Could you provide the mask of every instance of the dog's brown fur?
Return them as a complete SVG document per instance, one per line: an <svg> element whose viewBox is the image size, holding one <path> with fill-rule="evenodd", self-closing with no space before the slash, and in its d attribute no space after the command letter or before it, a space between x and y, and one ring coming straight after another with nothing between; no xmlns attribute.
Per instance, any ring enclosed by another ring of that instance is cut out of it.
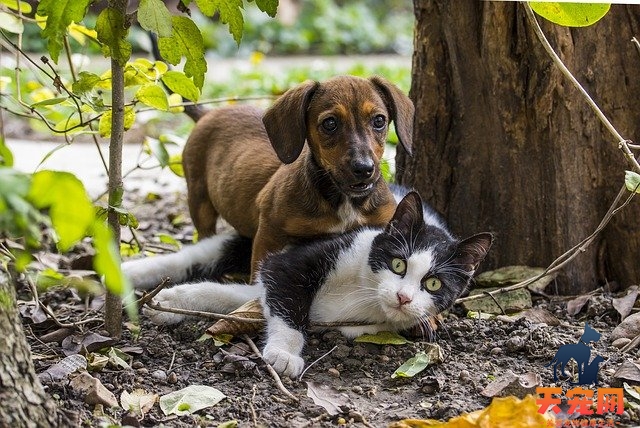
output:
<svg viewBox="0 0 640 428"><path fill-rule="evenodd" d="M183 155L183 163L187 181L189 210L201 238L215 234L217 217L222 217L242 235L254 238L252 253L252 273L265 255L301 239L345 231L361 225L385 225L392 216L396 203L380 173L379 164L386 140L389 121L393 120L401 143L407 151L411 151L414 108L410 100L397 88L382 78L365 79L341 75L322 83L308 81L288 91L265 112L249 106L231 106L210 111L198 121L186 144ZM387 124L381 129L374 129L374 117L383 115ZM332 123L337 126L331 131Z"/></svg>

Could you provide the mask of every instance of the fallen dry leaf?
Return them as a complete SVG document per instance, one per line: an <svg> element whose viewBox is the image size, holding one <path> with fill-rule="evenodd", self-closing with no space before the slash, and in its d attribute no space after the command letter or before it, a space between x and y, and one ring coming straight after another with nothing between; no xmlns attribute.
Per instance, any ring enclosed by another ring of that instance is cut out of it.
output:
<svg viewBox="0 0 640 428"><path fill-rule="evenodd" d="M487 385L481 394L487 397L508 396L513 396L521 398L534 393L537 385L538 387L541 383L541 378L539 374L531 372L519 375L517 375L510 370L508 370L504 375Z"/></svg>
<svg viewBox="0 0 640 428"><path fill-rule="evenodd" d="M567 304L567 311L568 315L573 316L577 315L583 308L587 302L591 299L592 295L582 295L570 300Z"/></svg>
<svg viewBox="0 0 640 428"><path fill-rule="evenodd" d="M509 322L514 322L523 318L530 322L534 324L545 324L549 326L556 326L560 325L560 320L548 311L549 310L538 308L531 308L515 314L509 316L505 315L501 315L497 317L499 320Z"/></svg>
<svg viewBox="0 0 640 428"><path fill-rule="evenodd" d="M637 299L639 294L638 287L634 285L628 288L625 296L618 298L613 298L612 303L614 308L621 316L621 320L623 320L630 315Z"/></svg>
<svg viewBox="0 0 640 428"><path fill-rule="evenodd" d="M315 404L324 408L328 414L332 416L347 412L353 407L351 400L345 393L340 392L334 388L327 385L323 385L312 382L306 382L307 386L307 396L313 400Z"/></svg>
<svg viewBox="0 0 640 428"><path fill-rule="evenodd" d="M93 352L105 347L110 346L115 343L114 339L91 332L88 332L84 334L76 334L66 337L62 342L62 349L66 356L85 352Z"/></svg>
<svg viewBox="0 0 640 428"><path fill-rule="evenodd" d="M158 394L149 393L143 389L135 389L130 393L127 391L123 391L120 398L121 407L127 411L136 415L141 416L149 412L158 400Z"/></svg>
<svg viewBox="0 0 640 428"><path fill-rule="evenodd" d="M610 338L611 341L614 341L620 338L627 338L632 339L640 334L640 312L635 314L630 315L623 320L612 332Z"/></svg>
<svg viewBox="0 0 640 428"><path fill-rule="evenodd" d="M238 321L221 319L207 329L207 334L214 336L225 334L230 334L234 336L238 336L244 334L252 335L262 330L264 324L260 323L242 322ZM256 299L244 304L240 307L229 314L237 317L255 319L263 318L262 309L258 299Z"/></svg>
<svg viewBox="0 0 640 428"><path fill-rule="evenodd" d="M551 415L538 413L539 407L536 403L536 399L533 395L529 395L522 400L514 397L494 398L491 404L487 407L478 411L456 417L444 422L433 420L406 419L391 424L389 428L422 428L426 427L449 428L469 428L492 427L527 428L555 427L555 418Z"/></svg>
<svg viewBox="0 0 640 428"><path fill-rule="evenodd" d="M40 381L47 383L65 378L72 373L78 370L85 369L87 368L88 362L84 356L77 354L66 357L57 363L52 365L43 372L38 375Z"/></svg>
<svg viewBox="0 0 640 428"><path fill-rule="evenodd" d="M626 359L622 364L618 370L614 374L614 378L618 379L632 382L636 383L640 382L640 365Z"/></svg>

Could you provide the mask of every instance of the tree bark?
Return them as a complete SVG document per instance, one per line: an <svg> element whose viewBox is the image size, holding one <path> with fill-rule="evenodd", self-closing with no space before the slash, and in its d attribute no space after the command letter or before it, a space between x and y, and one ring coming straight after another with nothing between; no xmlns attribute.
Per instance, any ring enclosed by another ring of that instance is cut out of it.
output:
<svg viewBox="0 0 640 428"><path fill-rule="evenodd" d="M16 299L14 287L5 275L0 275L0 338L0 404L0 427L51 427L60 426L55 406L42 387L36 375L29 350L16 307Z"/></svg>
<svg viewBox="0 0 640 428"><path fill-rule="evenodd" d="M414 132L415 150L412 158L399 148L397 158L398 181L413 186L446 217L456 233L463 236L485 230L496 232L496 242L483 266L488 269L509 265L545 266L594 231L623 183L626 162L612 136L608 134L576 90L563 76L539 43L521 6L515 3L435 0L413 0L416 22L411 93L417 112ZM609 14L592 27L570 29L552 24L538 17L543 30L564 62L626 138L633 139L640 130L637 114L640 109L640 80L634 76L640 68L640 56L629 40L638 33L638 7L612 5ZM633 201L607 228L588 249L565 268L558 281L558 292L568 294L588 291L605 282L616 281L625 286L637 283L640 276L640 224L637 220L638 201Z"/></svg>

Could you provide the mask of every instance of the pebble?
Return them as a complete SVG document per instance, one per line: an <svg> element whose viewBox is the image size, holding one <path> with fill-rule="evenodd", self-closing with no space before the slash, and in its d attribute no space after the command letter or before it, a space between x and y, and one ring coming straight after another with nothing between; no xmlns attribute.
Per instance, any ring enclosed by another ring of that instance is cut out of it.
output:
<svg viewBox="0 0 640 428"><path fill-rule="evenodd" d="M313 347L318 346L320 342L319 339L315 338L313 338L308 342L308 346Z"/></svg>
<svg viewBox="0 0 640 428"><path fill-rule="evenodd" d="M378 359L381 363L388 363L390 361L390 357L386 355L380 355L379 354Z"/></svg>
<svg viewBox="0 0 640 428"><path fill-rule="evenodd" d="M499 347L495 347L490 350L491 355L497 355L502 353L502 349Z"/></svg>
<svg viewBox="0 0 640 428"><path fill-rule="evenodd" d="M150 372L149 371L148 369L143 367L144 368L137 369L137 374L142 375L146 375Z"/></svg>
<svg viewBox="0 0 640 428"><path fill-rule="evenodd" d="M364 391L362 387L357 385L355 386L353 386L352 389L353 392L359 394L363 394Z"/></svg>
<svg viewBox="0 0 640 428"><path fill-rule="evenodd" d="M461 370L459 374L459 378L461 381L465 381L469 379L470 378L470 374L468 370Z"/></svg>
<svg viewBox="0 0 640 428"><path fill-rule="evenodd" d="M178 377L176 373L175 372L171 372L168 376L167 378L167 382L171 384L173 384L177 383L178 379Z"/></svg>
<svg viewBox="0 0 640 428"><path fill-rule="evenodd" d="M167 379L167 375L165 371L161 370L156 370L150 374L155 379L162 381L164 381Z"/></svg>
<svg viewBox="0 0 640 428"><path fill-rule="evenodd" d="M140 361L134 361L132 364L132 368L135 369L140 369L144 367L144 364Z"/></svg>
<svg viewBox="0 0 640 428"><path fill-rule="evenodd" d="M335 368L329 368L327 373L336 378L339 378L340 376L340 371Z"/></svg>

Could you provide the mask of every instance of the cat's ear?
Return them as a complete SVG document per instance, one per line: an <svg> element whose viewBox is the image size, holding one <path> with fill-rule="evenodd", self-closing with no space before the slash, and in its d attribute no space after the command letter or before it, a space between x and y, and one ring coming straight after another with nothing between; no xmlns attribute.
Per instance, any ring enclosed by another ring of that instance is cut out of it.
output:
<svg viewBox="0 0 640 428"><path fill-rule="evenodd" d="M412 230L417 227L423 227L424 225L422 201L418 193L414 191L411 191L400 201L392 218L384 231L388 233L393 231L397 231L405 235L410 235Z"/></svg>
<svg viewBox="0 0 640 428"><path fill-rule="evenodd" d="M493 235L490 233L480 233L463 240L459 243L455 257L455 264L460 266L472 276L478 266L483 260L491 247L493 240Z"/></svg>

